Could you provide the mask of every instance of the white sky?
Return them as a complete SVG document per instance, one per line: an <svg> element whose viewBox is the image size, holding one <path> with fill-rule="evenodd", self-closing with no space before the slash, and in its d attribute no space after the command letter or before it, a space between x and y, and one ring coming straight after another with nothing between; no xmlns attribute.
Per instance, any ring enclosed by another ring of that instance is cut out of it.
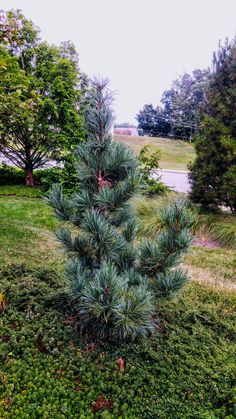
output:
<svg viewBox="0 0 236 419"><path fill-rule="evenodd" d="M156 105L159 101L163 91L169 87L172 80L185 71L190 72L196 68L205 68L211 64L213 50L217 48L219 38L223 40L228 36L230 40L236 35L236 0L0 0L0 9L8 10L12 8L21 8L24 14L40 27L42 38L50 43L58 44L62 41L69 40L74 42L79 53L81 69L90 76L95 75L107 76L111 81L111 88L117 91L116 104L117 122L135 122L135 116L141 107L146 103L152 103Z"/></svg>

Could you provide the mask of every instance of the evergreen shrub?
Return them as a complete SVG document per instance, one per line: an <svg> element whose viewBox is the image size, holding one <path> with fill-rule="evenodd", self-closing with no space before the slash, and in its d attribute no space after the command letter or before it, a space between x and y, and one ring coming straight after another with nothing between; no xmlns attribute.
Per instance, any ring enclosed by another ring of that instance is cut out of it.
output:
<svg viewBox="0 0 236 419"><path fill-rule="evenodd" d="M77 320L83 330L99 338L111 338L117 340L132 339L149 336L155 329L155 304L157 298L172 296L187 282L187 273L176 267L180 261L182 254L186 252L192 239L189 230L193 222L193 215L183 202L177 202L164 208L161 214L163 228L154 240L148 239L138 244L136 239L137 225L134 210L128 201L139 188L140 176L138 169L138 161L133 152L128 146L112 141L110 134L114 119L111 107L112 95L107 88L107 81L94 80L91 84L85 116L88 140L77 147L79 190L69 197L64 196L62 185L55 185L46 201L54 208L56 216L66 224L57 232L57 237L69 255L69 259L66 268L66 275L72 299L77 308Z"/></svg>

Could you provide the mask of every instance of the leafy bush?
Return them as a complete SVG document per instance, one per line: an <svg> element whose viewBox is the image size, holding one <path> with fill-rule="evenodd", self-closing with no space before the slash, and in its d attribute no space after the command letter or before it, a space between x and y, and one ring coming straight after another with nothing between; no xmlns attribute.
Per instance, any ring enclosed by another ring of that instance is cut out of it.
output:
<svg viewBox="0 0 236 419"><path fill-rule="evenodd" d="M74 166L74 158L67 158L64 164L64 168L55 166L49 168L43 169L39 169L34 171L34 175L35 185L39 186L44 192L48 191L54 183L60 183L64 186L64 190L68 193L76 190L76 178L77 174L76 170ZM21 169L11 166L4 164L0 164L0 186L11 185L25 185L25 174Z"/></svg>
<svg viewBox="0 0 236 419"><path fill-rule="evenodd" d="M43 191L48 191L54 183L60 183L61 181L63 169L57 166L45 169L41 169L35 170L34 175L35 183L40 186Z"/></svg>
<svg viewBox="0 0 236 419"><path fill-rule="evenodd" d="M156 173L159 168L159 164L161 153L160 149L150 155L148 144L141 149L139 156L139 160L140 164L139 169L142 176L142 181L143 189L144 193L151 196L156 195L160 195L162 196L166 194L169 188L160 181L160 176Z"/></svg>
<svg viewBox="0 0 236 419"><path fill-rule="evenodd" d="M0 185L2 186L9 185L24 184L25 177L24 172L20 169L8 165L3 163L4 164L0 164Z"/></svg>
<svg viewBox="0 0 236 419"><path fill-rule="evenodd" d="M78 189L77 182L77 171L75 166L76 162L74 156L67 156L63 162L63 167L58 167L56 166L46 169L35 170L35 177L36 181L41 187L43 191L49 191L53 184L60 183L63 187L64 191L68 194L74 192Z"/></svg>
<svg viewBox="0 0 236 419"><path fill-rule="evenodd" d="M10 185L14 185L25 184L25 175L23 170L3 163L0 166L0 186ZM35 180L37 185L42 185L46 191L52 186L52 184L60 181L62 169L57 167L54 167L46 169L39 169L35 171Z"/></svg>
<svg viewBox="0 0 236 419"><path fill-rule="evenodd" d="M64 196L61 184L54 186L47 200L48 204L52 206L58 219L72 224L73 230L64 227L59 230L57 237L64 247L70 257L66 271L67 278L70 285L72 297L77 303L78 321L85 330L100 338L110 338L120 340L140 338L148 336L154 329L153 315L154 311L154 295L171 295L179 290L187 280L186 272L172 269L180 262L181 257L187 250L192 238L189 231L194 219L184 202L176 202L162 210L163 229L157 237L142 242L139 247L135 246L137 227L136 219L133 208L128 204L128 200L132 197L139 185L139 176L137 172L138 161L130 148L120 143L112 142L109 133L114 119L110 108L111 97L106 88L107 82L94 81L89 98L89 106L85 112L88 132L88 142L78 145L77 152L79 167L79 191L69 197ZM78 232L76 236L74 226Z"/></svg>
<svg viewBox="0 0 236 419"><path fill-rule="evenodd" d="M76 166L76 159L74 155L70 156L66 156L68 157L64 160L64 165L61 178L61 183L63 187L67 194L74 192L79 189L78 188L78 172L79 168L77 167Z"/></svg>

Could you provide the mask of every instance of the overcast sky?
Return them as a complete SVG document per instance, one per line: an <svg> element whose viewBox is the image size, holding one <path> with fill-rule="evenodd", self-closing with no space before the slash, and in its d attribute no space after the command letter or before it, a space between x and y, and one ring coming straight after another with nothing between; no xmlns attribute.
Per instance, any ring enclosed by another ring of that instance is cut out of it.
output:
<svg viewBox="0 0 236 419"><path fill-rule="evenodd" d="M81 69L90 76L95 75L107 76L111 81L111 88L117 91L115 108L118 122L135 122L135 116L141 107L146 103L157 105L164 90L169 88L172 80L185 71L190 72L196 68L204 68L211 65L212 53L217 47L219 39L232 38L236 35L236 0L37 0L0 0L0 8L6 10L13 8L19 8L40 27L42 39L58 45L61 41L70 40L74 42L79 53Z"/></svg>

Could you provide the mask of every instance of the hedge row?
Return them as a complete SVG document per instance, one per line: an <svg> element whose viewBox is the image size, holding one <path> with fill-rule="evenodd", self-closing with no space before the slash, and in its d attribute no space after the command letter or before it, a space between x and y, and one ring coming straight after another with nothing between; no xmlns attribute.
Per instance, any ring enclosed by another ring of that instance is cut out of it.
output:
<svg viewBox="0 0 236 419"><path fill-rule="evenodd" d="M9 166L4 163L0 165L0 186L9 185L19 185L25 183L25 176L24 171L18 168L11 166ZM59 182L62 174L62 169L57 167L54 167L46 169L39 169L34 171L34 177L36 185L41 185L44 189L48 189L51 185L53 183Z"/></svg>

